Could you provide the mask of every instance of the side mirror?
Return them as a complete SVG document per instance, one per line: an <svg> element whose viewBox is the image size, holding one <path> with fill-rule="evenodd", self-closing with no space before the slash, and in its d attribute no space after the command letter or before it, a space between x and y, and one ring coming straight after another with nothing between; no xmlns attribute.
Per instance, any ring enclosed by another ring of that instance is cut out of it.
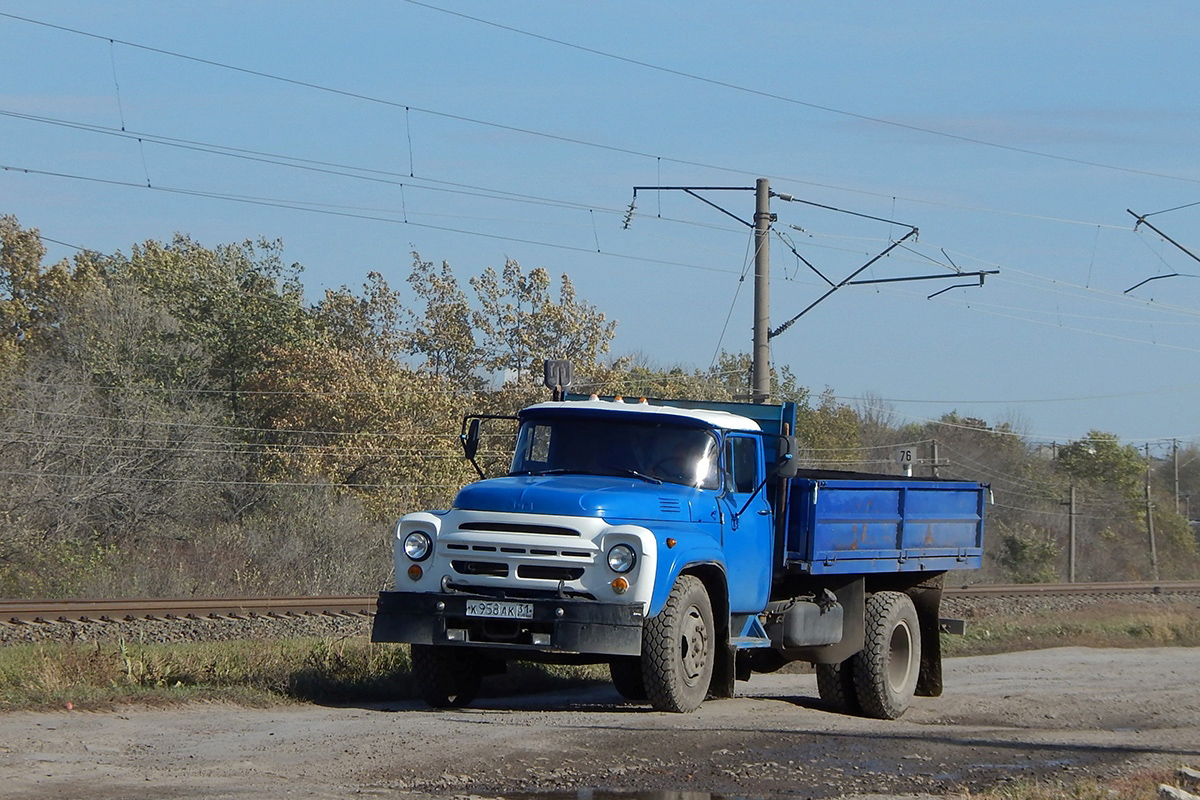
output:
<svg viewBox="0 0 1200 800"><path fill-rule="evenodd" d="M787 479L794 478L800 470L799 447L796 437L792 436L781 436L779 442L779 454L774 467L776 477Z"/></svg>
<svg viewBox="0 0 1200 800"><path fill-rule="evenodd" d="M465 456L468 460L473 460L478 450L480 442L480 429L481 419L474 418L469 420L466 430L460 437Z"/></svg>

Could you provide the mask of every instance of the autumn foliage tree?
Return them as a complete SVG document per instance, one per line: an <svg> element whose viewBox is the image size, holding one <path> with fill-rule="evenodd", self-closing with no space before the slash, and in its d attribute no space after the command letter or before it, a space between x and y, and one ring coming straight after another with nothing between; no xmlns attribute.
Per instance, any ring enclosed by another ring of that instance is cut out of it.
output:
<svg viewBox="0 0 1200 800"><path fill-rule="evenodd" d="M420 367L435 377L465 389L481 390L485 382L480 370L483 359L483 352L473 325L474 315L468 297L447 262L442 262L440 269L435 269L433 262L424 261L414 252L412 270L408 277L408 282L417 299L417 308L404 310L407 323L404 351L421 359Z"/></svg>
<svg viewBox="0 0 1200 800"><path fill-rule="evenodd" d="M552 279L548 271L541 267L525 272L515 260L508 259L499 274L491 267L469 282L478 295L479 306L472 314L472 325L481 337L482 366L491 372L511 375L517 383L540 377L542 359L568 359L585 371L593 367L599 356L607 352L616 327L616 321L610 321L592 305L579 300L570 279L564 274L559 278L557 300L551 291Z"/></svg>
<svg viewBox="0 0 1200 800"><path fill-rule="evenodd" d="M46 265L39 235L8 216L0 219L0 396L0 594L147 593L296 590L296 569L314 586L337 573L341 591L378 589L388 574L386 522L410 509L444 505L473 474L457 445L461 414L476 408L510 412L534 397L533 383L504 385L504 377L528 374L540 350L577 358L586 370L608 346L615 324L579 298L564 274L555 293L547 270L523 271L515 262L461 285L447 263L437 269L415 256L408 283L418 302L409 307L379 271L371 271L360 289L327 289L316 303L306 301L300 266L283 261L281 243L265 240L207 247L184 235L134 245L128 254L81 253L72 260ZM335 566L353 539L373 552L353 569ZM305 564L325 564L320 576Z"/></svg>
<svg viewBox="0 0 1200 800"><path fill-rule="evenodd" d="M608 358L617 323L578 295L568 276L507 261L461 281L450 265L413 257L400 286L388 284L386 267L370 271L361 286L324 289L314 301L306 296L301 265L285 262L281 243L267 240L207 247L184 235L137 244L127 253L84 252L49 265L39 233L0 216L0 596L372 592L389 581L390 522L410 510L445 507L475 472L460 454L459 433L464 412L508 414L547 396L540 384L542 358L572 360L577 392L732 401L748 395L750 358L746 353L719 353L711 369L656 365L643 355ZM885 455L899 443L941 443L942 474L992 482L997 498L989 577L1040 580L1062 574L1065 492L1075 483L1082 498L1081 551L1087 580L1146 574L1141 534L1145 504L1137 501L1146 462L1111 435L1093 431L1048 459L1009 425L947 415L936 421L901 424L884 412L850 407L827 389L814 394L784 365L772 370L772 400L796 403L803 460L810 466L897 472ZM1160 496L1153 513L1164 540L1162 562L1172 575L1196 567L1195 540L1183 519ZM492 475L506 469L513 428L498 424L480 456Z"/></svg>

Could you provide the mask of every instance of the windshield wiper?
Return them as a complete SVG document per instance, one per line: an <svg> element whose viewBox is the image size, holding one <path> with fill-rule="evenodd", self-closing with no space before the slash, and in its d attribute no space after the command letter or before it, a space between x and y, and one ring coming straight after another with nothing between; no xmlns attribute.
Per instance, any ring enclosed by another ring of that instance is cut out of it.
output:
<svg viewBox="0 0 1200 800"><path fill-rule="evenodd" d="M619 474L638 478L652 484L663 484L662 480L642 473L634 469L621 467L610 466L605 468L613 471Z"/></svg>
<svg viewBox="0 0 1200 800"><path fill-rule="evenodd" d="M543 476L569 474L592 475L612 475L619 474L637 478L652 484L662 484L663 481L630 468L611 466L602 466L603 472L578 469L558 468L539 470L521 470L508 473L509 476Z"/></svg>

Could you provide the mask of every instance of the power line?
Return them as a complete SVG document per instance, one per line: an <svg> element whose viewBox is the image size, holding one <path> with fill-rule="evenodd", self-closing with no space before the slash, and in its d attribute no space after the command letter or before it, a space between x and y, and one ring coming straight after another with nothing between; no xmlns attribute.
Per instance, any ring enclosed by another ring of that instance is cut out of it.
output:
<svg viewBox="0 0 1200 800"><path fill-rule="evenodd" d="M874 402L864 403L863 407L895 415L916 423L921 423L956 429L981 432L980 428L974 425L955 423L904 413L889 405L880 405ZM1062 442L1077 440L1083 437L1066 434L1024 433L1013 430L989 428L983 431L991 435L1011 437L1026 441L1047 442L1058 441ZM1183 435L1147 437L1133 437L1121 439L1121 443L1168 442L1174 439L1189 441L1200 439L1200 433ZM884 403L890 402L881 398L869 398Z"/></svg>
<svg viewBox="0 0 1200 800"><path fill-rule="evenodd" d="M987 309L981 304L977 305L973 304L973 310L1001 318L1011 319L1020 321L1104 338L1134 344L1146 345L1191 353L1200 353L1200 347L1194 347L1131 337L1071 326L1053 322L1027 318L1013 314L1007 314Z"/></svg>
<svg viewBox="0 0 1200 800"><path fill-rule="evenodd" d="M44 170L12 165L0 164L0 170L4 171L74 180L93 183L233 202L348 218L387 223L514 243L545 247L564 251L597 255L593 248L514 237L418 222L406 219L337 209L346 208L327 204L230 194L154 185ZM624 260L727 274L738 274L734 270L704 266L697 264L650 258L604 250L600 255Z"/></svg>
<svg viewBox="0 0 1200 800"><path fill-rule="evenodd" d="M493 188L401 174L391 171L225 145L140 132L29 114L7 110L0 110L0 116L69 129L146 142L162 146L307 171L424 190L579 210L597 211L620 215L621 209L607 208L566 200L542 197ZM421 183L432 183L438 186L425 186Z"/></svg>
<svg viewBox="0 0 1200 800"><path fill-rule="evenodd" d="M871 399L876 399L886 402L913 404L937 404L960 405L985 404L1002 405L1018 405L1040 403L1076 402L1158 395L1169 392L1200 389L1200 384L1183 384L1154 391L1147 391L1071 397L994 400L969 400L955 399L937 400L902 398L873 398L850 396L835 396L835 399L846 401L865 401Z"/></svg>
<svg viewBox="0 0 1200 800"><path fill-rule="evenodd" d="M391 440L411 439L431 441L435 441L446 434L434 431L404 432L374 432L367 434L360 432L309 430L303 429L261 428L200 423L182 422L178 420L157 420L140 418L132 421L139 425L185 429L208 430L247 434L295 434L346 437L368 435ZM130 424L130 418L94 415L10 406L0 406L0 410L14 414L27 414L34 417L50 417L113 423Z"/></svg>
<svg viewBox="0 0 1200 800"><path fill-rule="evenodd" d="M1138 325L1145 324L1148 320L1129 318L1118 318L1100 315L1080 314L1069 312L1064 312L1058 309L1048 310L1029 307L1003 305L992 303L972 301L972 305L1016 312L1024 312L1032 314L1052 315L1057 318L1067 318L1102 322L1109 325L1118 324L1127 324ZM1200 326L1200 321L1180 320L1154 320L1150 324L1161 326L1194 327ZM1176 313L1172 309L1166 308L1163 312Z"/></svg>
<svg viewBox="0 0 1200 800"><path fill-rule="evenodd" d="M404 0L410 4L477 23L586 53L702 83L841 116L953 140L1047 159L1133 174L1199 184L1199 179L1117 166L1004 144L845 110L700 75L596 49L499 23L416 0Z"/></svg>
<svg viewBox="0 0 1200 800"><path fill-rule="evenodd" d="M1200 201L1198 201L1189 203L1158 211L1152 212L1142 215L1142 219L1152 216L1168 213L1193 207L1200 205Z"/></svg>
<svg viewBox="0 0 1200 800"><path fill-rule="evenodd" d="M645 158L654 159L659 157L647 152L570 137L411 105L374 96L214 60L68 27L0 11L0 17L7 18L72 34L200 64L325 93L393 108L419 112L442 118L484 126L496 129ZM717 168L697 162L691 162L663 157L672 162L686 165Z"/></svg>
<svg viewBox="0 0 1200 800"><path fill-rule="evenodd" d="M404 110L407 115L412 111L461 122L654 160L745 175L767 175L765 170L748 170L691 160L653 154L631 148L617 146L430 109L240 66L68 27L1 11L0 16L72 34L188 61L326 93ZM1102 168L1195 183L1200 180L1108 165L985 141L832 108L714 80L594 50L598 54L685 77L868 121L1011 151ZM770 175L783 181L896 200L896 196L782 176ZM985 211L990 210L904 197L905 201L966 210ZM430 9L458 16L502 28L506 26L409 0ZM1007 214L1074 224L1095 224L994 210L990 213ZM539 37L566 46L588 49L544 37ZM515 32L535 36L519 29L510 29Z"/></svg>
<svg viewBox="0 0 1200 800"><path fill-rule="evenodd" d="M445 489L456 490L461 488L461 484L432 484L410 483L382 484L356 483L337 483L329 481L299 482L270 481L180 479L130 475L122 472L120 480L142 483L206 486L283 487L304 488L333 487L361 489ZM94 481L97 475L61 473L27 472L6 470L0 472L0 476L29 478Z"/></svg>
<svg viewBox="0 0 1200 800"><path fill-rule="evenodd" d="M1003 275L994 279L998 281L1012 283L1027 289L1051 293L1060 293L1066 290L1085 296L1090 301L1127 307L1133 305L1157 312L1170 313L1192 317L1200 317L1200 310L1181 306L1134 297L1121 293L1089 286L1082 286L1058 279L1048 277L1009 266ZM1023 283L1013 276L1027 277L1034 283ZM990 305L985 302L978 305Z"/></svg>
<svg viewBox="0 0 1200 800"><path fill-rule="evenodd" d="M621 214L621 209L607 208L600 205L520 193L506 190L432 178L408 176L392 171L207 142L135 131L29 114L0 109L0 116L69 129L156 144L167 147L336 176L457 195L611 214ZM718 230L735 231L740 230L709 223L700 223L660 215L656 218L664 221ZM849 241L878 242L887 240L865 237L847 237L805 230L807 236ZM857 251L811 243L810 246L853 252ZM824 208L830 207L808 201L797 201ZM923 259L934 260L918 253ZM358 208L357 210L383 210Z"/></svg>

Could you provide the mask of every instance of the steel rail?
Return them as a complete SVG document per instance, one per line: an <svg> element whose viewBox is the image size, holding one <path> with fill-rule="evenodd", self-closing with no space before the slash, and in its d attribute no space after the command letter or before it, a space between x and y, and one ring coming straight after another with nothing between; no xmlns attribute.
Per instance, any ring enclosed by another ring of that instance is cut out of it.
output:
<svg viewBox="0 0 1200 800"><path fill-rule="evenodd" d="M1033 597L1065 595L1138 595L1200 592L1200 581L1159 582L1116 582L1049 584L979 585L946 586L943 596L964 598L977 597Z"/></svg>
<svg viewBox="0 0 1200 800"><path fill-rule="evenodd" d="M151 620L286 618L300 616L369 616L375 613L376 595L362 596L290 596L286 597L70 599L60 600L32 599L0 599L0 622L15 625L33 623L113 622ZM1008 598L1068 595L1130 596L1178 593L1200 593L1200 581L1178 581L1174 582L1147 582L946 586L944 596L952 598Z"/></svg>
<svg viewBox="0 0 1200 800"><path fill-rule="evenodd" d="M112 599L22 600L0 599L0 621L12 624L35 623L113 622L147 620L280 618L298 616L345 616L374 614L376 601L375 596L336 596L310 597L294 596L290 597L236 598L134 598Z"/></svg>

